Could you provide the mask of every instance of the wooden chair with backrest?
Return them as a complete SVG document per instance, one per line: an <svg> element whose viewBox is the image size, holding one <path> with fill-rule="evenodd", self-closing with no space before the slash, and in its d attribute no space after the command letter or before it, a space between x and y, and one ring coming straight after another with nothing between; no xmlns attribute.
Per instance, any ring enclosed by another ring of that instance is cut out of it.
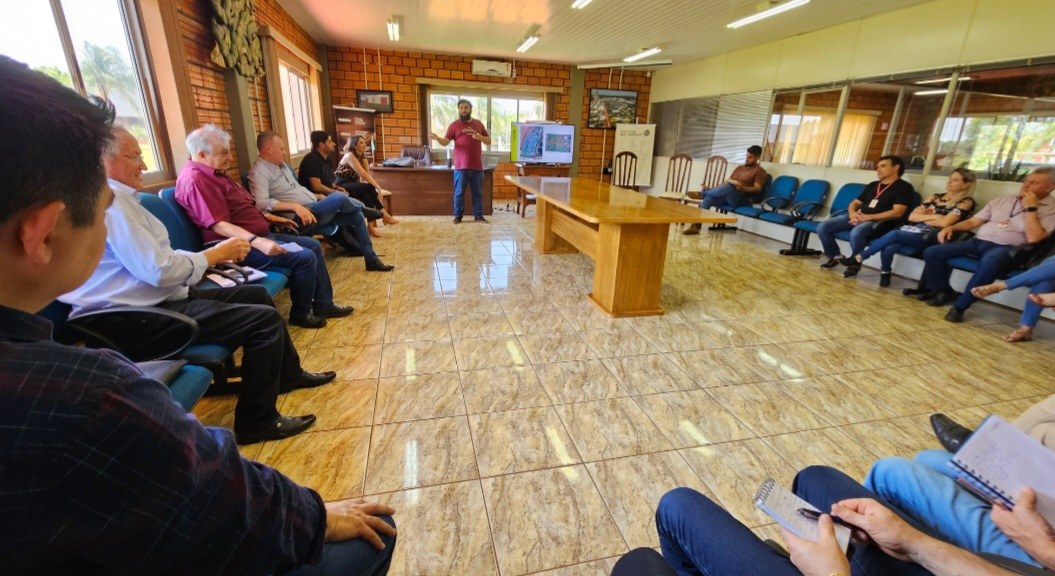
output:
<svg viewBox="0 0 1055 576"><path fill-rule="evenodd" d="M616 155L613 162L611 183L616 186L637 190L636 182L637 162L637 155L627 150Z"/></svg>
<svg viewBox="0 0 1055 576"><path fill-rule="evenodd" d="M704 175L701 184L701 192L688 193L682 202L689 204L700 205L702 198L702 191L710 189L719 186L725 181L726 177L728 162L724 156L718 155L713 155L707 159Z"/></svg>
<svg viewBox="0 0 1055 576"><path fill-rule="evenodd" d="M666 183L664 190L658 194L658 197L679 201L684 201L690 186L690 179L693 160L690 155L682 153L677 153L670 157L668 164Z"/></svg>

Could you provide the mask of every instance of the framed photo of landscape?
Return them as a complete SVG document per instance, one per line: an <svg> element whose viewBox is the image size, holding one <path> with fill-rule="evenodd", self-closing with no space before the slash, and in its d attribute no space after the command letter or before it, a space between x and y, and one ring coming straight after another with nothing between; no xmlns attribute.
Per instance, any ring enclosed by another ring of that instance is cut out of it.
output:
<svg viewBox="0 0 1055 576"><path fill-rule="evenodd" d="M636 110L638 93L634 91L599 89L591 89L588 124L588 128L613 129L618 123L635 123L637 119Z"/></svg>
<svg viewBox="0 0 1055 576"><path fill-rule="evenodd" d="M369 108L381 113L389 113L393 112L393 93L389 91L357 90L357 106L361 108Z"/></svg>

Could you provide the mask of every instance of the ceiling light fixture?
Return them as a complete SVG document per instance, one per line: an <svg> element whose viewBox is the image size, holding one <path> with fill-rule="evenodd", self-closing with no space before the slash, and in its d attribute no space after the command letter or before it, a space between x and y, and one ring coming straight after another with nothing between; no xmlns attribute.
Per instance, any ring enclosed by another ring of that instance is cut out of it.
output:
<svg viewBox="0 0 1055 576"><path fill-rule="evenodd" d="M631 56L629 56L623 59L624 62L630 63L638 61L661 52L661 48L657 47L651 47L653 48L644 49L640 52Z"/></svg>
<svg viewBox="0 0 1055 576"><path fill-rule="evenodd" d="M386 22L388 36L390 41L396 42L400 39L401 25L400 23L401 17L394 15L392 15Z"/></svg>
<svg viewBox="0 0 1055 576"><path fill-rule="evenodd" d="M928 90L916 92L913 94L916 96L925 96L946 94L948 91L948 89L936 89L934 90Z"/></svg>
<svg viewBox="0 0 1055 576"><path fill-rule="evenodd" d="M810 0L790 0L784 3L776 5L766 10L735 21L726 25L727 28L734 29L765 19L792 9L808 4Z"/></svg>
<svg viewBox="0 0 1055 576"><path fill-rule="evenodd" d="M571 6L574 9L582 9L592 2L592 0L575 0Z"/></svg>
<svg viewBox="0 0 1055 576"><path fill-rule="evenodd" d="M924 80L913 82L918 85L934 84L946 82L951 81L953 77L944 77L944 78ZM958 82L962 82L967 81L973 79L969 76L962 76L957 79Z"/></svg>
<svg viewBox="0 0 1055 576"><path fill-rule="evenodd" d="M577 69L584 70L590 69L613 68L624 68L653 67L668 66L672 64L672 60L667 59L655 60L639 61L631 63L621 62L623 61L586 64L581 64L577 65Z"/></svg>
<svg viewBox="0 0 1055 576"><path fill-rule="evenodd" d="M533 46L540 38L539 34L533 34L524 38L521 44L516 48L516 52L521 53L525 52Z"/></svg>

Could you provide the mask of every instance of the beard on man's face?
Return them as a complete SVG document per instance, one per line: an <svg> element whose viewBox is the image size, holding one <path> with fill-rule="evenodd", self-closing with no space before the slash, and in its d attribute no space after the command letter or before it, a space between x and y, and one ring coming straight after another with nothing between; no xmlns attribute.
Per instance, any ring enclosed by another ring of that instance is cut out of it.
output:
<svg viewBox="0 0 1055 576"><path fill-rule="evenodd" d="M460 114L459 117L462 122L469 122L471 118L471 113L472 112L464 114Z"/></svg>

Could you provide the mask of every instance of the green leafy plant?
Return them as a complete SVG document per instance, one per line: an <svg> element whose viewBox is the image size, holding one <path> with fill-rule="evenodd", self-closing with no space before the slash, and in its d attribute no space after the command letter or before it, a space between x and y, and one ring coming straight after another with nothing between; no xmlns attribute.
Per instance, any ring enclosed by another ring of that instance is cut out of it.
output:
<svg viewBox="0 0 1055 576"><path fill-rule="evenodd" d="M214 15L212 26L216 44L210 55L211 60L222 68L230 69L247 78L256 78L264 74L263 59L257 24L254 17L255 11L255 0L212 0Z"/></svg>
<svg viewBox="0 0 1055 576"><path fill-rule="evenodd" d="M1004 163L992 162L989 163L986 174L986 179L1000 181L1023 182L1029 171L1028 167L1023 169L1020 161L1012 166L1008 166Z"/></svg>

